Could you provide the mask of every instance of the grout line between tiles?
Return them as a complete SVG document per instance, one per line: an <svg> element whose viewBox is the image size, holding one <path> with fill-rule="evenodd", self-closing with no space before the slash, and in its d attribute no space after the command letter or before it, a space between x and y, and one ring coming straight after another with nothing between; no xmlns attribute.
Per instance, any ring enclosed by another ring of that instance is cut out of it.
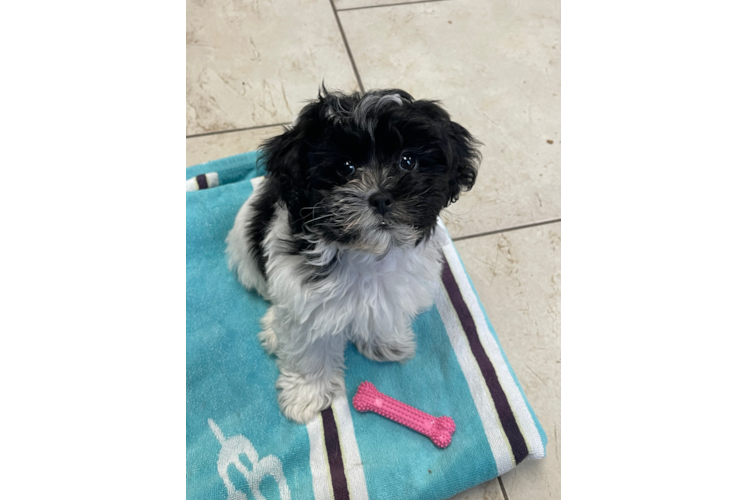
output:
<svg viewBox="0 0 748 500"><path fill-rule="evenodd" d="M504 498L504 500L509 500L505 488L501 479L501 477L497 477L498 481Z"/></svg>
<svg viewBox="0 0 748 500"><path fill-rule="evenodd" d="M561 221L561 218L557 218L555 219L542 221L500 229L476 234L452 238L452 241L459 241L469 239L501 233L516 230L538 226L548 224L559 222Z"/></svg>
<svg viewBox="0 0 748 500"><path fill-rule="evenodd" d="M278 126L291 125L292 122L283 122L279 123L265 125L261 125L243 128L217 131L198 134L188 135L186 137L187 139L212 135L235 132L245 131Z"/></svg>
<svg viewBox="0 0 748 500"><path fill-rule="evenodd" d="M441 1L447 1L445 0L419 0L411 2L404 2L388 4L371 5L367 6L355 7L337 9L338 12L355 10L359 10L375 8L396 6L416 4L425 3L431 3Z"/></svg>
<svg viewBox="0 0 748 500"><path fill-rule="evenodd" d="M356 65L343 28L339 17L338 12L334 4L334 0L329 0L332 9L347 52L350 61L360 90L362 93L366 91L365 90L363 85Z"/></svg>

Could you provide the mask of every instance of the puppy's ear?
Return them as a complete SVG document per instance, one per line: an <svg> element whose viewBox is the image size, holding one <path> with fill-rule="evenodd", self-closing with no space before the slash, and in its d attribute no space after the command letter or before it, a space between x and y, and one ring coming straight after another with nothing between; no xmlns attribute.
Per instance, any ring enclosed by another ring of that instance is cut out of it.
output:
<svg viewBox="0 0 748 500"><path fill-rule="evenodd" d="M303 108L296 122L282 134L264 141L260 147L260 158L264 162L268 178L277 187L284 202L288 205L293 205L296 200L306 188L308 183L308 174L307 155L310 144L318 140L323 132L323 125L320 115L322 101L314 101Z"/></svg>
<svg viewBox="0 0 748 500"><path fill-rule="evenodd" d="M451 177L449 181L449 203L455 202L459 197L461 192L470 190L474 185L482 156L477 147L482 144L478 141L463 127L455 122L449 122L448 135L450 155L450 167Z"/></svg>

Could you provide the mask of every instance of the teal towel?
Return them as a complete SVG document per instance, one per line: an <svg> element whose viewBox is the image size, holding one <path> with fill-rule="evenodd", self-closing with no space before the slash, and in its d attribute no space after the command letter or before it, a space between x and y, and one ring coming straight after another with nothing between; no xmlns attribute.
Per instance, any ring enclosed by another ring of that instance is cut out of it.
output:
<svg viewBox="0 0 748 500"><path fill-rule="evenodd" d="M418 346L416 357L405 364L372 362L349 346L346 352L346 393L308 425L293 424L281 414L276 399L277 366L261 347L257 337L268 302L243 288L228 268L224 254L226 237L240 207L253 190L251 179L264 174L255 151L187 168L187 495L189 500L337 499L445 499L506 472L526 458L539 459L545 455L546 437L516 378L452 243L445 245L442 282L433 307L414 320ZM371 381L381 392L434 416L451 416L457 426L450 446L441 450L427 438L374 413L357 413L350 401L362 381Z"/></svg>

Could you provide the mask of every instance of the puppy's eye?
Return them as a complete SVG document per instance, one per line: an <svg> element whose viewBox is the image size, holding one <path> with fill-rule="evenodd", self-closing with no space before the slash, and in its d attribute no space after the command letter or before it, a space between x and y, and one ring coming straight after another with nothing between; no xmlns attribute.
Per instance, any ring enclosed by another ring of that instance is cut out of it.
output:
<svg viewBox="0 0 748 500"><path fill-rule="evenodd" d="M400 163L400 168L407 171L411 171L417 165L417 160L415 156L411 154L407 153L401 156Z"/></svg>
<svg viewBox="0 0 748 500"><path fill-rule="evenodd" d="M346 161L338 167L338 173L346 178L354 173L356 168L352 162L348 160L349 161Z"/></svg>

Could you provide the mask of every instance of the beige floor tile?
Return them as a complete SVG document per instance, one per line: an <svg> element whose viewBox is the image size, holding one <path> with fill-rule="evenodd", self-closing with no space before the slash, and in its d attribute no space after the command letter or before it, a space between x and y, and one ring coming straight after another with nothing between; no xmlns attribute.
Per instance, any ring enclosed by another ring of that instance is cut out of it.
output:
<svg viewBox="0 0 748 500"><path fill-rule="evenodd" d="M305 101L314 98L323 79L329 87L352 91L356 89L355 77L329 0L279 1L187 0L187 135L293 121Z"/></svg>
<svg viewBox="0 0 748 500"><path fill-rule="evenodd" d="M449 499L450 500L504 500L497 478L489 481L461 493Z"/></svg>
<svg viewBox="0 0 748 500"><path fill-rule="evenodd" d="M187 167L198 164L258 149L259 145L266 139L282 133L284 127L278 126L250 130L187 138L186 148L187 152Z"/></svg>
<svg viewBox="0 0 748 500"><path fill-rule="evenodd" d="M539 461L524 461L513 471L501 477L509 500L547 500L560 498L560 446L561 432L560 409L560 237L560 223L554 223L456 242L457 249L474 284L505 351L548 437L547 456Z"/></svg>
<svg viewBox="0 0 748 500"><path fill-rule="evenodd" d="M335 7L339 10L343 9L360 8L362 7L377 6L395 4L417 2L421 2L424 0L334 0Z"/></svg>
<svg viewBox="0 0 748 500"><path fill-rule="evenodd" d="M478 233L560 217L560 6L558 0L532 0L511 3L505 0L450 0L444 1L345 11L338 13L365 88L397 87L412 93L415 97L440 99L452 116L485 143L483 164L475 188L450 209L452 215L444 218L454 237Z"/></svg>

